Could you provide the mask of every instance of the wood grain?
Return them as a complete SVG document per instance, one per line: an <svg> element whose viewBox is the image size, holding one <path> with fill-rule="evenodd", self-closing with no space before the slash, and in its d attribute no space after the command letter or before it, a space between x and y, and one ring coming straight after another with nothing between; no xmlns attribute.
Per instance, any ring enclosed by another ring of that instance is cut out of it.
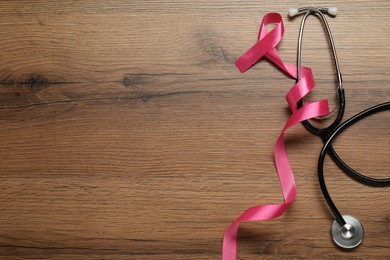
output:
<svg viewBox="0 0 390 260"><path fill-rule="evenodd" d="M245 209L254 205L282 202L282 198L273 163L273 146L288 115L284 96L294 82L264 60L241 76L232 63L255 42L260 18L268 12L286 13L291 4L286 1L190 0L116 1L1 1L0 6L0 179L0 258L6 259L220 259L222 237L227 226ZM365 225L365 240L359 248L348 252L338 249L331 241L329 229L333 219L321 195L316 176L316 161L322 142L298 125L287 133L287 147L298 187L298 198L286 214L274 221L243 223L239 232L239 259L292 259L296 258L385 259L390 257L390 219L389 188L366 187L349 179L327 158L326 177L329 189L341 212L357 216ZM346 118L375 104L389 100L390 1L350 1L315 1L318 6L337 5L340 11L338 17L329 21L334 36L345 84L347 103ZM389 114L385 112L368 118L347 131L336 141L335 146L340 155L355 168L369 176L389 177ZM311 99L328 98L335 107L334 75L329 48L319 20L311 17L304 38L303 63L313 68L317 86ZM278 49L285 62L295 63L299 19L289 19L284 15L286 33ZM308 3L298 0L293 5L302 7Z"/></svg>

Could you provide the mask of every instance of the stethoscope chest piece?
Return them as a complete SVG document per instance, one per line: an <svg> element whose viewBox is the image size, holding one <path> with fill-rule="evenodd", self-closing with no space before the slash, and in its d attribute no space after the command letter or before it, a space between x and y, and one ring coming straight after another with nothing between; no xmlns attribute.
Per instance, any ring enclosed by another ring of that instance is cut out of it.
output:
<svg viewBox="0 0 390 260"><path fill-rule="evenodd" d="M349 215L344 215L342 216L346 223L343 227L335 220L332 225L331 230L332 236L335 243L342 248L348 249L352 249L360 245L363 239L364 235L364 230L363 226L359 220Z"/></svg>

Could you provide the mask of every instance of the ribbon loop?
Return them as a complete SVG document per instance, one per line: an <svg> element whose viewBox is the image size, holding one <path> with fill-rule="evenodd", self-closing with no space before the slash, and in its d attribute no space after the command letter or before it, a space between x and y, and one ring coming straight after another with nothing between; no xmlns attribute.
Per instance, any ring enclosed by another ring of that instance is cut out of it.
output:
<svg viewBox="0 0 390 260"><path fill-rule="evenodd" d="M241 73L245 72L267 53L271 50L275 48L282 38L284 32L284 28L281 15L277 13L269 13L264 17L261 25L257 42L235 62L236 67L238 68ZM266 31L266 25L271 23L278 23L268 34Z"/></svg>

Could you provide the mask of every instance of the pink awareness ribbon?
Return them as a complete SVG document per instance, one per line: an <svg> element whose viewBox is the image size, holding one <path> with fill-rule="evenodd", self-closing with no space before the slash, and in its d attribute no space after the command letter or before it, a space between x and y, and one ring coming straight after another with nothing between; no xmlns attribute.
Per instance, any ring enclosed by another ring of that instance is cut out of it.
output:
<svg viewBox="0 0 390 260"><path fill-rule="evenodd" d="M246 210L229 226L224 235L222 249L222 260L235 260L237 253L237 236L239 223L245 221L270 220L278 217L284 213L295 199L296 195L296 187L290 163L286 151L284 139L284 133L293 126L311 118L327 115L329 112L327 100L323 100L305 103L301 108L297 109L297 102L301 99L313 89L315 85L311 69L307 67L301 66L301 78L288 92L286 96L286 100L292 112L278 138L274 148L274 160L285 203L254 206ZM264 16L261 24L257 42L234 63L242 74L259 60L265 56L289 76L296 79L297 70L295 65L283 63L276 49L277 44L281 41L284 33L284 28L281 15L277 13L269 13ZM274 23L277 25L269 32L266 31L266 25Z"/></svg>

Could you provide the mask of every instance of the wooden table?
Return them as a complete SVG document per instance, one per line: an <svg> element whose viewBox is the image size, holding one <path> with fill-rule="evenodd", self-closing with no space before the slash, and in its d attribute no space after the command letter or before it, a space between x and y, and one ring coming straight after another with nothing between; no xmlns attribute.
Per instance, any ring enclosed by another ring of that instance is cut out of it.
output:
<svg viewBox="0 0 390 260"><path fill-rule="evenodd" d="M285 1L171 1L1 1L0 6L0 166L0 258L111 259L220 259L223 234L228 225L249 206L283 202L273 162L273 146L289 114L284 98L287 91L294 83L265 59L244 74L240 74L232 63L255 42L261 17L269 12L280 12L284 18L286 34L277 48L285 62L295 63L297 38L300 18L288 19L286 14L290 4ZM240 224L238 255L240 259L344 258L383 259L390 256L390 217L389 188L366 187L345 176L327 157L325 171L329 190L341 212L357 216L364 224L366 233L364 243L354 251L342 251L333 244L329 231L333 218L321 194L317 180L316 165L322 141L297 125L286 134L286 144L298 188L298 198L285 215L272 221ZM346 118L378 103L389 101L390 61L390 1L353 1L338 2L339 16L329 19L338 52L347 98ZM368 118L347 131L335 142L335 148L346 162L367 175L385 178L389 176L389 114L385 112ZM312 67L317 85L310 99L328 98L332 108L336 106L335 79L330 50L319 19L310 18L304 35L303 64ZM304 6L307 1L295 1L295 6ZM320 1L317 6L327 6L326 1Z"/></svg>

